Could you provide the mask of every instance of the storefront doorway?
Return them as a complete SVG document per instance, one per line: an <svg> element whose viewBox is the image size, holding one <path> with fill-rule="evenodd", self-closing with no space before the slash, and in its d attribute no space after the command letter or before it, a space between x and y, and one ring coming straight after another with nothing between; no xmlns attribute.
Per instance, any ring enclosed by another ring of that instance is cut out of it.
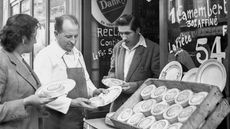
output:
<svg viewBox="0 0 230 129"><path fill-rule="evenodd" d="M110 59L112 55L112 50L115 44L121 39L119 35L116 27L112 26L113 22L120 16L125 13L132 14L139 18L141 23L141 33L144 37L149 39L159 44L159 0L126 0L124 4L119 7L115 7L109 11L108 9L103 12L102 8L99 3L95 3L91 3L92 9L91 13L93 16L91 23L91 28L92 39L88 42L89 37L85 35L86 37L83 44L83 54L85 54L85 59L87 63L86 64L90 74L93 81L96 86L104 88L104 86L101 81L103 77L107 75L110 67ZM112 16L113 14L113 19L108 15L108 11ZM116 12L110 11L112 10L119 10ZM123 8L122 12L118 8ZM97 4L98 4L98 7L93 7ZM91 52L87 51L91 48ZM99 8L101 9L96 10L95 8ZM115 15L117 18L114 20ZM88 29L88 23L86 27ZM83 24L85 23L83 20ZM94 12L99 11L96 13Z"/></svg>
<svg viewBox="0 0 230 129"><path fill-rule="evenodd" d="M105 9L106 5L104 2L103 5L101 0L92 0L90 4L86 1L83 1L84 6L91 4L91 11L87 10L84 10L84 16L92 15L90 18L86 17L83 18L83 30L84 34L83 43L83 52L88 70L91 78L94 84L99 88L107 88L101 81L103 77L107 75L110 67L110 59L112 55L112 50L115 44L121 39L118 32L117 28L111 25L118 18L124 14L132 14L139 18L141 23L141 33L144 37L149 39L159 44L159 0L125 0L121 3L113 7ZM104 107L99 111L101 116L103 111L107 112L109 108L109 104L107 107ZM91 112L91 114L89 114L89 118L96 117L96 113ZM83 7L86 9L88 7ZM88 34L91 33L91 35Z"/></svg>
<svg viewBox="0 0 230 129"><path fill-rule="evenodd" d="M135 15L139 18L140 18L141 23L142 27L141 32L144 37L149 39L159 44L159 0L135 0L134 3L133 7L133 11L134 15Z"/></svg>

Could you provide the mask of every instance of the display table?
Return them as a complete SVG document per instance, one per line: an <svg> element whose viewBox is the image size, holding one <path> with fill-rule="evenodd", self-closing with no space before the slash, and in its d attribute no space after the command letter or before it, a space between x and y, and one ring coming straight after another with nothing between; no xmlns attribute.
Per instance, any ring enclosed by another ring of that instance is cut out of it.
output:
<svg viewBox="0 0 230 129"><path fill-rule="evenodd" d="M95 119L85 119L84 122L84 129L116 129L112 127L105 124L105 118L97 118Z"/></svg>

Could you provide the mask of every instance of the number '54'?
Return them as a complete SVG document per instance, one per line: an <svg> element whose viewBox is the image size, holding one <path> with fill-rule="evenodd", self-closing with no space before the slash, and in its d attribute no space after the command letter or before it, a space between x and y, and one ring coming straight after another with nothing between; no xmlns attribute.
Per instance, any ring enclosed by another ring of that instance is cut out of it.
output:
<svg viewBox="0 0 230 129"><path fill-rule="evenodd" d="M198 62L202 64L204 61L208 60L209 56L208 50L204 47L205 43L206 45L208 40L207 38L199 38L198 40L197 38L196 51L197 51L196 58ZM215 58L220 62L222 62L222 58L225 59L225 52L221 52L221 38L220 36L216 36L214 42L212 46L210 57L211 58ZM201 57L204 57L202 60ZM214 54L214 50L215 48L215 52Z"/></svg>

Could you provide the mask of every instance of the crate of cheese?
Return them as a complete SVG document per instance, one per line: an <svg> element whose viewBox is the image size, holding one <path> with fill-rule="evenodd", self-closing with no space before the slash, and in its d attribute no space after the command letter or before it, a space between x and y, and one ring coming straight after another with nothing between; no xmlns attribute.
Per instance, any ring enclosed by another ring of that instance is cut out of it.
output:
<svg viewBox="0 0 230 129"><path fill-rule="evenodd" d="M123 129L212 129L216 128L230 111L230 107L228 101L224 99L222 94L218 87L210 85L205 84L185 82L177 81L161 80L150 78L145 81L140 87L114 114L111 119L116 128Z"/></svg>

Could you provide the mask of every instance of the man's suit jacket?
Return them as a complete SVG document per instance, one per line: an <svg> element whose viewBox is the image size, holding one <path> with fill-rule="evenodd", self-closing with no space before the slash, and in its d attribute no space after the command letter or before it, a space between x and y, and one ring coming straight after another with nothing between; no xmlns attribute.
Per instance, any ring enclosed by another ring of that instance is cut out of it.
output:
<svg viewBox="0 0 230 129"><path fill-rule="evenodd" d="M26 108L23 104L23 99L28 96L34 94L36 89L38 88L40 84L35 74L31 69L26 69L26 68L22 63L22 62L17 59L15 55L6 51L2 49L0 51L0 129L38 129L39 123L38 121L39 113L38 107L26 106Z"/></svg>
<svg viewBox="0 0 230 129"><path fill-rule="evenodd" d="M141 46L137 47L133 58L131 64L125 81L128 82L137 82L139 86L148 78L158 78L159 72L159 45L147 39L145 39L145 40L147 47ZM118 42L114 47L113 52L113 54L111 58L110 70L108 76L117 78L118 79L124 80L124 63L125 49L126 48L122 47L122 42ZM111 111L115 111L116 110L131 96L130 94L122 93L116 100L112 105L112 107Z"/></svg>

